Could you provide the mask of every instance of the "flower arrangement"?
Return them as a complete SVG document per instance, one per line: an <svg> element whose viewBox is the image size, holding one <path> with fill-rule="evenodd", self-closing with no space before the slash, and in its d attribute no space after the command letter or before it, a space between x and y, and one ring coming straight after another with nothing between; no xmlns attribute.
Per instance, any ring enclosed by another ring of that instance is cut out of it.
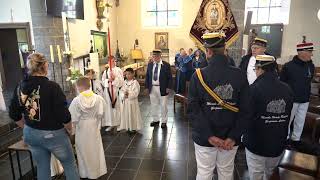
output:
<svg viewBox="0 0 320 180"><path fill-rule="evenodd" d="M72 67L69 68L70 72L70 76L67 77L66 81L70 81L73 85L75 83L78 78L83 76L80 71L79 69L76 69Z"/></svg>

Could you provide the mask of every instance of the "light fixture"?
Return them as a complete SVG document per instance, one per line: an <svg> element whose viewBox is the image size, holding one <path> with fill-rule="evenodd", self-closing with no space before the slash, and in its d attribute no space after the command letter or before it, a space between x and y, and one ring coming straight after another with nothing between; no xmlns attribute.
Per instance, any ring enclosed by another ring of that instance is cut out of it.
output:
<svg viewBox="0 0 320 180"><path fill-rule="evenodd" d="M320 10L319 8L317 16L320 22Z"/></svg>

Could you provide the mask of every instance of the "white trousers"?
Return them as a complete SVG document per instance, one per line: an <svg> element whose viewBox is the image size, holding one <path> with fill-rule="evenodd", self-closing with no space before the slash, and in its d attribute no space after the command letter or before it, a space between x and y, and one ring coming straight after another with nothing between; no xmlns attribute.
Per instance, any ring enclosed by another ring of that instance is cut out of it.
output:
<svg viewBox="0 0 320 180"><path fill-rule="evenodd" d="M290 138L290 127L293 120L293 131L291 136L291 140L296 141L300 141L300 138L303 131L306 115L308 110L309 102L305 103L294 103L293 106L291 113L290 122L289 124L288 135Z"/></svg>
<svg viewBox="0 0 320 180"><path fill-rule="evenodd" d="M250 180L268 180L271 176L275 167L277 166L281 157L281 155L277 157L265 157L257 155L251 152L247 149L245 150L246 154L246 159L248 167L249 175Z"/></svg>
<svg viewBox="0 0 320 180"><path fill-rule="evenodd" d="M235 146L232 150L228 151L224 150L219 150L218 148L212 147L207 147L199 146L198 144L194 143L195 149L195 153L197 165L197 173L196 180L212 180L215 167L217 167L218 177L219 180L233 180L234 162L235 157L238 147L239 146Z"/></svg>
<svg viewBox="0 0 320 180"><path fill-rule="evenodd" d="M161 123L167 123L168 117L168 111L167 102L168 96L161 96L160 91L160 86L153 86L150 95L150 100L152 108L152 112L153 122L159 122L161 117ZM159 110L161 111L159 115Z"/></svg>

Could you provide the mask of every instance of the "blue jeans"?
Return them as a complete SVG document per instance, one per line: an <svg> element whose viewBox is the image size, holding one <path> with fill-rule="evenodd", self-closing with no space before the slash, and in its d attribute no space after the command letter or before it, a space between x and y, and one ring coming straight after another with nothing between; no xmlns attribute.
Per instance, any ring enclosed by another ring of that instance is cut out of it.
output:
<svg viewBox="0 0 320 180"><path fill-rule="evenodd" d="M37 164L37 180L47 180L51 179L50 163L51 157L51 153L60 161L64 169L64 172L67 180L80 180L79 176L75 161L73 150L68 136L64 128L59 130L55 130L51 131L34 129L30 127L25 126L23 131L25 143L29 145L33 157Z"/></svg>

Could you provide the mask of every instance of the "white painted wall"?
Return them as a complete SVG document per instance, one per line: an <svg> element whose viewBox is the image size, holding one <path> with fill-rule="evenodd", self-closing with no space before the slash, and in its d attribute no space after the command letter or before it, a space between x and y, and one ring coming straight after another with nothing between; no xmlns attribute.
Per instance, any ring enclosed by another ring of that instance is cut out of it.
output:
<svg viewBox="0 0 320 180"><path fill-rule="evenodd" d="M89 53L90 49L91 31L92 30L99 31L97 28L96 23L97 19L96 2L95 0L84 0L84 20L73 19L69 20L68 19L69 25L69 33L70 37L71 49L74 53L73 57L75 57L83 55ZM110 28L111 33L112 54L116 53L115 52L116 44L116 7L112 7L114 8L110 8L110 18L111 16L110 23L111 21ZM103 19L103 29L100 31L107 32L107 26L106 19ZM107 16L107 10L105 10L105 16Z"/></svg>
<svg viewBox="0 0 320 180"><path fill-rule="evenodd" d="M33 45L34 43L34 39L33 35L32 22L31 13L30 4L29 0L0 0L0 23L13 23L28 22L30 23L31 35L31 39ZM12 10L13 20L12 22L11 15L11 8Z"/></svg>
<svg viewBox="0 0 320 180"><path fill-rule="evenodd" d="M287 62L292 56L296 54L296 44L302 41L302 37L303 35L307 36L307 41L311 41L315 44L315 48L319 50L314 52L313 61L316 66L320 66L320 21L317 17L317 13L320 8L320 0L291 0L289 24L284 26L283 38L282 43L282 54L280 62L281 63Z"/></svg>
<svg viewBox="0 0 320 180"><path fill-rule="evenodd" d="M13 22L31 22L31 13L29 0L0 0L0 23L7 23L12 22L11 19L11 8L13 11Z"/></svg>
<svg viewBox="0 0 320 180"><path fill-rule="evenodd" d="M142 0L129 0L125 1L120 1L120 6L116 9L118 18L117 31L117 36L119 40L119 46L124 49L125 54L130 53L130 49L133 49L135 39L139 39L139 46L142 50L144 54L144 58L147 59L151 52L155 47L155 32L168 32L169 42L168 46L170 50L170 57L174 57L175 53L182 47L186 49L187 48L194 48L195 44L189 36L189 32L196 16L199 8L202 1L198 0L181 0L181 17L182 21L181 25L177 27L161 28L158 27L150 28L143 27L142 22L141 8L142 8L141 4Z"/></svg>

